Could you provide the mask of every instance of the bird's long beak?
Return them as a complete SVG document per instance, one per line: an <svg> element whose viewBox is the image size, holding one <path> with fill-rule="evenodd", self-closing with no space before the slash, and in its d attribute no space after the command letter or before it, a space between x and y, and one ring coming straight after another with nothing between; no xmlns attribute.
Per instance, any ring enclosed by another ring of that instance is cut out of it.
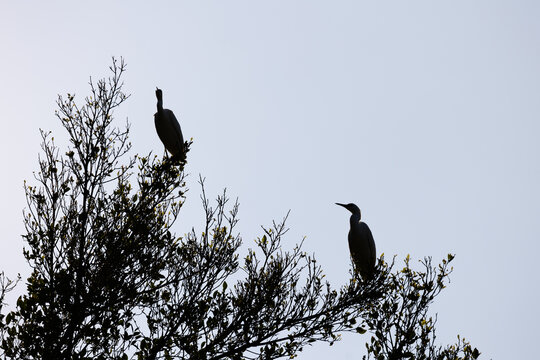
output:
<svg viewBox="0 0 540 360"><path fill-rule="evenodd" d="M334 203L337 205L344 207L346 207L346 204L338 203Z"/></svg>

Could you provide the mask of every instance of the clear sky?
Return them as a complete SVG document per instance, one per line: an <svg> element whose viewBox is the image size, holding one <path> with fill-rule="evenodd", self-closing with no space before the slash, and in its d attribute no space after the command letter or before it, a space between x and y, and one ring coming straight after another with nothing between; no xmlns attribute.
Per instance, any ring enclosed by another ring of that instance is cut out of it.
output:
<svg viewBox="0 0 540 360"><path fill-rule="evenodd" d="M451 283L432 308L439 313L438 338L443 344L453 342L458 333L470 340L487 359L536 358L540 317L538 272L540 196L540 21L539 1L270 1L170 1L140 2L4 1L0 7L0 105L3 163L0 181L2 231L0 266L9 275L29 273L21 253L22 213L25 203L22 185L37 168L40 128L52 130L61 143L66 138L54 116L56 95L68 92L86 96L88 77L107 77L111 56L123 56L128 64L125 89L133 95L117 113L119 125L127 117L132 125L133 151L142 154L152 151L162 154L163 148L154 130L155 86L164 89L164 106L175 111L186 138L195 138L188 165L190 191L176 230L179 236L202 223L197 174L206 175L209 194L217 194L224 187L241 202L239 228L247 245L260 234L259 225L280 219L291 209L286 248L306 237L305 250L316 255L334 286L346 283L350 264L346 239L349 213L334 202L356 202L373 232L379 253L417 259L432 255L437 262L449 252L457 254ZM358 358L369 336L354 335L331 347L322 343L305 350L299 359Z"/></svg>

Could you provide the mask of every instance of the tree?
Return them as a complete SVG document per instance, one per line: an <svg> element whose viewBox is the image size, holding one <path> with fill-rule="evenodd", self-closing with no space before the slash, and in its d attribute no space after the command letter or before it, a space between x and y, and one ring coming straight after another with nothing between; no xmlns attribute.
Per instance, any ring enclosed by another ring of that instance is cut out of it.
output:
<svg viewBox="0 0 540 360"><path fill-rule="evenodd" d="M448 359L475 359L479 357L479 351L458 335L458 343L444 347L435 345L435 328L436 318L428 317L428 309L433 300L445 287L452 269L448 266L454 258L453 254L448 256L438 267L431 266L431 258L425 258L421 263L424 271L416 271L411 268L409 255L405 260L405 266L398 272L389 274L385 286L384 298L367 314L366 321L368 328L372 330L374 335L366 346L368 351L368 358L383 359L435 359L439 360Z"/></svg>
<svg viewBox="0 0 540 360"><path fill-rule="evenodd" d="M129 97L123 92L122 76L126 69L124 61L113 60L110 78L89 83L91 94L78 106L73 95L58 98L57 116L69 136L70 145L62 152L50 133L42 131L42 152L34 184L25 184L28 207L25 213L25 257L33 272L27 280L27 292L17 300L15 309L0 317L1 350L4 358L25 359L270 359L296 356L303 347L316 341L335 342L341 331L375 332L367 351L378 359L389 354L407 356L414 343L418 353L441 354L441 359L476 358L468 343L460 342L451 350L436 348L433 341L424 346L434 322L426 317L427 307L440 290L448 274L446 261L438 271L426 261L426 274L410 272L392 272L393 265L379 259L376 276L367 282L353 275L348 284L338 289L323 281L324 275L315 258L303 251L301 242L287 251L280 244L287 230L284 220L263 228L254 248L240 258L242 239L235 231L239 204L230 204L225 191L212 206L205 193L204 181L200 178L202 203L206 215L205 228L200 234L193 230L181 238L171 231L185 197L185 159L179 163L153 156L130 156L129 123L120 129L113 124L114 111ZM1 275L0 303L16 283ZM401 302L408 310L397 313L389 311ZM409 293L399 289L404 280ZM413 299L409 294L428 294Z"/></svg>

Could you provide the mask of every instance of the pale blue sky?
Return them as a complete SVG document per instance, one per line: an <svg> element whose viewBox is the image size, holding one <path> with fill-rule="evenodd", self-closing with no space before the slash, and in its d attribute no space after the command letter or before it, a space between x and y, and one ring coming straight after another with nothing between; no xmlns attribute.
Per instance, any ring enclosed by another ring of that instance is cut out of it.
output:
<svg viewBox="0 0 540 360"><path fill-rule="evenodd" d="M439 314L439 341L450 344L458 333L469 339L487 359L536 358L537 325L540 320L538 271L540 196L540 100L540 4L535 1L307 1L84 2L50 1L3 2L0 8L0 111L3 140L0 145L4 154L1 213L3 233L0 267L9 274L28 273L21 253L22 209L25 205L22 183L36 170L40 128L51 129L61 143L66 138L54 116L56 94L68 92L87 95L87 78L107 76L111 56L123 56L127 62L126 88L133 96L118 112L118 122L130 118L134 153L163 152L154 128L155 86L164 89L164 105L176 112L186 138L195 138L188 165L190 192L176 231L180 235L201 224L202 213L196 181L199 172L207 177L208 193L216 194L224 187L241 202L239 228L247 245L260 233L259 226L280 218L291 208L286 247L307 236L304 250L315 253L334 286L346 283L350 266L347 247L348 213L333 202L356 202L373 232L379 253L402 258L409 253L414 260L431 255L438 261L449 252L457 254L452 282L433 307ZM359 358L369 337L354 335L331 347L322 343L304 351L299 359Z"/></svg>

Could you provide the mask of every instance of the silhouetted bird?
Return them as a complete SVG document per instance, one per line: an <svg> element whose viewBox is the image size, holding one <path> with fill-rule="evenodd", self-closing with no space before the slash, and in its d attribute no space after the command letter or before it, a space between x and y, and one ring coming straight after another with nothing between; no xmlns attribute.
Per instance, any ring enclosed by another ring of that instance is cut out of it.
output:
<svg viewBox="0 0 540 360"><path fill-rule="evenodd" d="M173 157L173 159L178 160L183 159L185 155L184 140L180 126L174 114L171 110L163 108L162 90L156 87L157 107L157 111L154 116L156 130L159 137L166 149Z"/></svg>
<svg viewBox="0 0 540 360"><path fill-rule="evenodd" d="M367 224L361 221L361 212L357 205L351 203L347 204L335 203L349 210L352 214L350 218L350 229L348 235L348 239L350 252L355 268L356 272L360 273L363 279L368 279L373 276L376 259L376 249L373 236Z"/></svg>

